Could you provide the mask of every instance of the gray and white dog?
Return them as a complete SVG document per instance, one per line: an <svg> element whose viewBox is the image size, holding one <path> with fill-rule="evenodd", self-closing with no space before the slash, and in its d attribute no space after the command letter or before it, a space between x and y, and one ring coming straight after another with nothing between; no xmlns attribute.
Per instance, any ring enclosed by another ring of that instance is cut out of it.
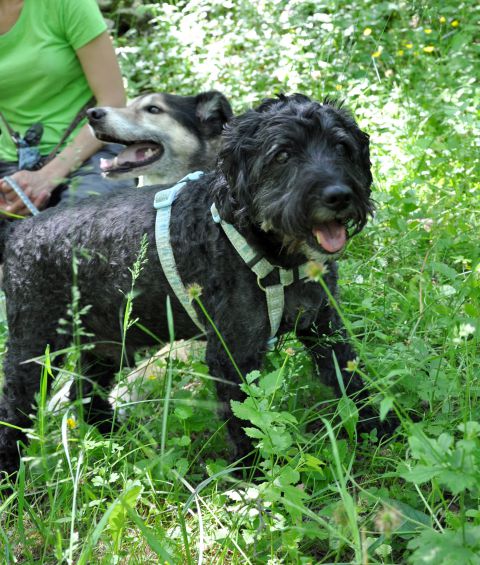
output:
<svg viewBox="0 0 480 565"><path fill-rule="evenodd" d="M174 183L192 170L211 170L215 164L220 146L221 134L224 126L232 116L232 109L226 97L218 91L207 91L194 96L182 96L165 93L151 93L137 97L126 108L100 107L92 108L87 111L88 120L97 138L103 141L122 144L128 146L113 160L103 159L100 164L103 174L108 178L135 178L141 176L145 185L151 184Z"/></svg>
<svg viewBox="0 0 480 565"><path fill-rule="evenodd" d="M225 131L217 169L184 186L171 207L170 238L178 271L185 286L197 283L202 289L201 299L243 375L261 366L271 330L262 286L275 283L276 271L260 282L230 243L221 226L212 219L211 207L214 202L221 218L235 226L258 255L274 265L293 270L310 259L321 260L329 267L324 279L332 294L336 294L337 276L336 256L343 248L349 236L363 228L372 209L369 139L358 127L350 114L331 101L319 103L299 94L265 100L259 107L234 119ZM34 218L1 227L0 247L4 260L9 340L4 366L5 382L0 407L0 420L17 427L0 426L0 469L12 473L18 466L17 440L27 438L20 429L30 425L29 416L39 384L39 366L27 361L43 355L48 343L52 352L68 347L70 336L56 331L71 302L72 262L76 255L76 278L82 306L90 306L82 320L90 347L82 353L82 368L85 378L84 395L90 398L84 417L104 430L110 430L111 407L105 396L119 363L121 335L120 318L131 282L130 268L136 260L144 233L148 239L147 262L137 282L133 314L150 333L131 327L127 335L127 356L132 357L137 348L157 344L150 334L168 341L166 298L170 294L177 339L198 335L198 329L173 293L162 270L156 250L154 196L159 186L88 201L74 209L51 209ZM285 290L285 305L278 334L296 330L298 337L312 353L318 372L326 382L338 389L333 352L342 370L347 393L363 390L359 377L343 370L355 356L337 316L320 284L296 279ZM218 338L197 307L197 314L207 327L206 359L212 376L218 377L217 386L230 434L241 456L251 448L239 422L231 413L230 400L241 400L240 378Z"/></svg>

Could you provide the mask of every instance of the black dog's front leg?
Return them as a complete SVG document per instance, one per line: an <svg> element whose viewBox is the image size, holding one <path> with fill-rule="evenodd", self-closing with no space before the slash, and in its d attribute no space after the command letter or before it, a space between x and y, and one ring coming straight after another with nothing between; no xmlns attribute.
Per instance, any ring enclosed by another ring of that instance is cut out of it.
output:
<svg viewBox="0 0 480 565"><path fill-rule="evenodd" d="M347 393L352 394L363 390L364 386L363 382L359 376L346 371L348 363L356 358L356 354L346 335L345 330L336 312L326 308L319 314L311 327L297 331L297 336L313 357L317 370L325 383L334 388L338 397L342 393L337 376L334 359L335 356L341 372Z"/></svg>
<svg viewBox="0 0 480 565"><path fill-rule="evenodd" d="M95 425L102 434L106 434L112 431L115 427L113 419L113 408L108 400L108 396L117 368L117 364L112 360L100 357L93 352L84 352L82 355L82 373L80 382L76 381L72 383L70 390L70 399L75 400L81 398L87 401L83 407L83 415L84 419L88 424Z"/></svg>
<svg viewBox="0 0 480 565"><path fill-rule="evenodd" d="M236 457L242 458L248 455L253 449L251 441L242 429L247 424L232 414L231 400L242 401L246 398L240 387L242 380L240 374L244 377L253 370L260 368L262 355L257 346L250 348L245 342L231 348L230 352L235 362L235 367L225 349L216 336L210 336L207 344L206 359L211 375L217 378L216 385L218 399L221 404L221 417L227 420L227 426L229 434L236 448ZM233 339L228 342L233 345L237 340Z"/></svg>
<svg viewBox="0 0 480 565"><path fill-rule="evenodd" d="M345 330L337 313L329 308L321 311L313 325L306 329L297 331L297 336L309 351L313 358L319 375L326 384L334 388L336 394L339 398L343 393L335 364L336 359L346 394L353 397L358 407L360 416L358 428L362 431L369 431L374 428L381 429L382 433L387 431L384 424L380 424L377 414L368 403L369 392L366 388L364 382L358 373L349 369L349 363L355 360L357 356L346 334ZM387 423L388 431L392 431ZM356 363L351 363L353 369Z"/></svg>

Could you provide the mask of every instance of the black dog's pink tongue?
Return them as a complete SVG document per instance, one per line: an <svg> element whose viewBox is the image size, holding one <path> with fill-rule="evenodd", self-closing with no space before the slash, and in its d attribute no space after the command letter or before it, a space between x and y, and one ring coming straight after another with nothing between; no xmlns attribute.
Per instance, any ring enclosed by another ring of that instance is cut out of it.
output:
<svg viewBox="0 0 480 565"><path fill-rule="evenodd" d="M345 227L340 223L334 220L332 221L323 223L316 226L312 229L312 231L319 245L321 245L324 250L328 252L333 253L340 251L344 246L346 244L347 236Z"/></svg>

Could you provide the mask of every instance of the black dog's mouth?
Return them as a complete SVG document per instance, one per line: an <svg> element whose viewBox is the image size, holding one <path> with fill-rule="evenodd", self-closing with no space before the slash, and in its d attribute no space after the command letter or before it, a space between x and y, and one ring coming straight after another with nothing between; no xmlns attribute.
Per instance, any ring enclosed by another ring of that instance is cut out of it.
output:
<svg viewBox="0 0 480 565"><path fill-rule="evenodd" d="M273 231L281 238L284 247L291 253L296 253L301 250L305 251L305 246L318 253L325 255L333 255L337 254L343 250L350 236L352 228L357 232L355 229L355 221L350 218L331 218L333 219L316 220L312 223L308 222L311 226L303 230L299 225L296 230L292 225L285 229L278 229L273 222L262 221L261 229L266 232Z"/></svg>
<svg viewBox="0 0 480 565"><path fill-rule="evenodd" d="M164 155L164 149L163 145L149 141L143 141L130 144L113 159L100 159L100 168L103 174L122 172L128 172L134 169L147 166L159 160ZM102 140L125 144L125 141L121 141L112 139L106 139L102 138Z"/></svg>
<svg viewBox="0 0 480 565"><path fill-rule="evenodd" d="M347 240L347 229L344 224L337 220L332 220L314 225L311 231L313 237L317 244L327 253L332 254L340 252L346 244Z"/></svg>

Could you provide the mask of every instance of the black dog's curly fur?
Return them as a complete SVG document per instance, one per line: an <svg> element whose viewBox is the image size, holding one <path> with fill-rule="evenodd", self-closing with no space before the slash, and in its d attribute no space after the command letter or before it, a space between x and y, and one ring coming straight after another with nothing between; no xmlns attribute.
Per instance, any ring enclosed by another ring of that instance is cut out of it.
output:
<svg viewBox="0 0 480 565"><path fill-rule="evenodd" d="M179 272L185 285L197 283L203 288L202 299L243 375L261 366L270 332L265 297L254 275L230 244L220 226L212 221L209 208L214 200L223 219L233 223L252 245L274 264L290 269L310 259L323 259L328 263L327 285L332 293L336 292L337 268L333 256L323 251L311 233L315 223L336 220L355 232L362 228L372 207L370 196L371 181L368 136L359 129L349 113L330 102L316 103L301 95L265 100L260 107L235 119L227 128L217 170L189 183L180 193L172 208L171 239ZM91 306L82 320L94 346L82 354L82 370L86 377L84 394L91 396L86 416L89 421L109 430L110 405L93 382L108 389L119 361L122 311L131 280L129 269L136 260L144 233L148 238L147 263L137 283L133 316L161 339L168 340L166 316L166 294L171 294L176 338L190 338L199 332L173 294L160 267L155 243L153 198L159 187L151 187L103 198L93 198L73 209L51 209L34 218L11 224L5 247L4 281L10 334L4 367L5 381L0 407L0 420L22 428L30 425L29 417L40 380L39 366L27 360L43 355L48 343L52 352L68 346L70 337L57 331L59 319L64 318L71 300L73 254L78 262L76 278L82 304ZM323 379L338 390L332 349L342 369L355 355L319 283L297 282L285 289L285 308L279 334L297 328L297 336L310 349ZM208 329L206 358L211 374L219 378L216 386L228 420L228 429L241 455L250 449L240 423L230 412L230 400L242 398L238 375L213 330ZM26 438L17 428L0 426L0 470L11 472L18 467L17 440ZM131 359L136 348L156 344L144 331L132 326L127 336L127 354ZM363 386L359 379L346 372L343 376L349 392L358 392ZM325 340L318 337L340 335L341 339Z"/></svg>

